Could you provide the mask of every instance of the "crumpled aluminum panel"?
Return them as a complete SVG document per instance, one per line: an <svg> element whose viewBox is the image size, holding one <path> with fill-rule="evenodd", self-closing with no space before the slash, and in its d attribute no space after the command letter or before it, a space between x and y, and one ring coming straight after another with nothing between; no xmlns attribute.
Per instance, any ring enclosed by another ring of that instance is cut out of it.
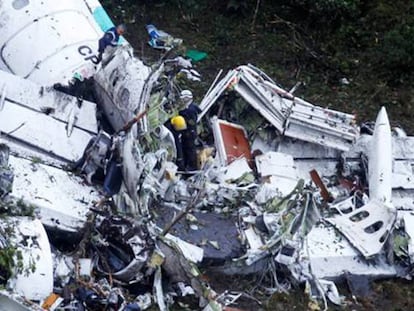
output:
<svg viewBox="0 0 414 311"><path fill-rule="evenodd" d="M346 214L324 219L331 224L347 238L355 248L356 248L367 258L377 254L381 251L396 220L397 212L395 208L384 204L375 200L371 200L365 205Z"/></svg>
<svg viewBox="0 0 414 311"><path fill-rule="evenodd" d="M345 151L349 149L355 141L359 134L359 130L355 123L355 118L353 115L333 110L315 106L301 99L295 97L290 93L281 88L273 81L258 69L251 66L241 66L229 72L229 73L209 91L200 105L202 112L199 117L199 119L208 111L221 95L227 90L234 90L239 94L256 110L268 121L274 126L279 133L290 137L336 149Z"/></svg>
<svg viewBox="0 0 414 311"><path fill-rule="evenodd" d="M359 254L357 250L332 227L321 224L314 227L306 237L306 247L301 249L300 257L305 260L309 260L309 267L314 275L318 278L331 279L336 279L342 277L345 272L355 275L367 276L372 278L385 277L391 277L397 274L395 267L379 260L375 262L371 262L364 260Z"/></svg>

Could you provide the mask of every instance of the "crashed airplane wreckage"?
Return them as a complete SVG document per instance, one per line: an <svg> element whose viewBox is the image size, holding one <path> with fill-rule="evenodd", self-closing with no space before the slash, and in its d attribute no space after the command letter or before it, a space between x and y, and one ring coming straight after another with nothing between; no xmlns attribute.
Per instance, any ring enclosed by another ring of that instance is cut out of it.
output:
<svg viewBox="0 0 414 311"><path fill-rule="evenodd" d="M200 104L199 170L189 173L179 171L174 161L176 156L174 137L164 124L178 111L177 96L181 87L176 77L191 67L191 62L181 57L166 59L150 68L134 57L128 42L104 53L102 62L91 67L94 59L92 46L109 26L108 19L98 1L71 1L71 3L2 1L0 11L9 17L1 27L5 35L1 42L0 101L0 180L1 210L6 215L1 227L1 274L0 309L9 310L141 310L156 303L160 310L167 310L173 302L196 309L222 311L248 297L242 291L217 293L206 283L203 273L254 274L262 276L255 286L269 293L288 291L292 283L306 284L312 297L327 305L327 299L336 304L345 303L334 283L345 278L354 294L363 294L357 286L361 279L400 277L409 278L414 251L412 239L413 206L412 163L414 141L399 129L391 130L385 108L380 110L374 127L364 126L361 132L352 115L312 105L280 87L260 70L250 65L238 67L214 82ZM97 103L111 125L113 131L106 133L96 118L96 103L63 93L54 84L63 84L78 72L93 81ZM55 31L51 51L47 45L29 57L14 52L27 50L26 38L37 39L36 26ZM89 31L67 31L63 22L74 18ZM74 163L86 179L72 172ZM10 29L20 29L17 35Z"/></svg>

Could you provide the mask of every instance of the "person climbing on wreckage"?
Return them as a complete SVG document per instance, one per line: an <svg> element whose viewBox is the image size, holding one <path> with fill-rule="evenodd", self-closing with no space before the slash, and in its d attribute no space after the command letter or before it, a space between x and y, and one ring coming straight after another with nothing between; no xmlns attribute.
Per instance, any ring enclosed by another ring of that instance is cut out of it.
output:
<svg viewBox="0 0 414 311"><path fill-rule="evenodd" d="M56 90L75 97L77 98L78 106L82 106L81 105L84 99L91 101L94 101L93 89L92 82L92 78L86 78L83 73L75 72L70 80L69 80L67 85L59 83L55 83L52 87Z"/></svg>
<svg viewBox="0 0 414 311"><path fill-rule="evenodd" d="M164 125L172 131L175 139L177 152L177 158L176 163L179 170L189 172L197 170L197 154L196 150L197 130L197 119L198 115L201 111L199 107L193 101L193 93L189 90L183 90L180 94L180 98L182 109L179 110L178 115L170 119L171 120Z"/></svg>
<svg viewBox="0 0 414 311"><path fill-rule="evenodd" d="M99 39L98 45L98 64L102 59L102 55L107 47L110 46L114 47L117 46L120 38L126 31L126 26L125 24L121 24L119 25L111 28L107 30L103 36Z"/></svg>

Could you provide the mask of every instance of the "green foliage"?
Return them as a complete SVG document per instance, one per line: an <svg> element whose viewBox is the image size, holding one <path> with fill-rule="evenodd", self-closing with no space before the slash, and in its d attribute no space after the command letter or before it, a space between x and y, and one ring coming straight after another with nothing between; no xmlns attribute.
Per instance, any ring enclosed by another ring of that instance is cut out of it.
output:
<svg viewBox="0 0 414 311"><path fill-rule="evenodd" d="M385 34L382 46L380 50L380 55L379 62L387 67L392 70L398 69L396 70L408 71L414 68L414 25L402 24L396 26Z"/></svg>
<svg viewBox="0 0 414 311"><path fill-rule="evenodd" d="M35 210L35 206L25 203L22 198L17 200L11 199L5 199L0 201L0 216L24 216L33 217L34 215Z"/></svg>
<svg viewBox="0 0 414 311"><path fill-rule="evenodd" d="M283 2L283 6L287 11L291 19L298 21L301 19L300 23L305 25L305 26L313 29L323 27L324 30L334 30L339 27L342 21L352 18L360 14L360 0L288 0Z"/></svg>
<svg viewBox="0 0 414 311"><path fill-rule="evenodd" d="M26 276L36 271L36 264L35 259L31 257L29 265L25 267L23 260L23 256L22 251L17 249L15 246L10 245L0 249L0 284L5 284L10 277L15 273L19 274L24 273Z"/></svg>
<svg viewBox="0 0 414 311"><path fill-rule="evenodd" d="M229 10L240 11L244 10L248 8L248 1L244 0L245 1L235 0L229 0L227 3L227 9Z"/></svg>
<svg viewBox="0 0 414 311"><path fill-rule="evenodd" d="M225 10L226 13L235 14L239 14L243 16L247 16L249 13L249 8L253 8L251 4L248 2L252 2L254 1L242 0L230 0L226 1L227 4Z"/></svg>
<svg viewBox="0 0 414 311"><path fill-rule="evenodd" d="M412 10L413 5L412 1L399 0L389 1L378 0L370 2L366 9L364 16L364 22L371 30L379 32L385 32L393 28L398 24L405 23L406 16L411 16L410 10Z"/></svg>
<svg viewBox="0 0 414 311"><path fill-rule="evenodd" d="M136 47L141 46L147 38L143 27L148 20L174 36L183 39L185 47L208 52L209 58L196 64L196 70L204 75L196 94L204 94L220 68L226 70L242 64L251 63L263 69L267 74L287 88L299 81L305 82L296 94L313 103L348 112L356 112L362 121L375 119L380 105L387 105L390 119L402 119L401 125L410 133L414 132L411 119L402 117L400 110L403 106L405 111L414 104L414 94L411 90L414 80L413 68L414 2L403 0L374 0L370 1L352 0L283 0L273 1L241 0L165 0L147 1L125 0L104 0L103 4L114 21L120 18L123 9L126 15L136 16L136 32L131 27L127 39ZM342 77L350 81L350 85L341 85Z"/></svg>
<svg viewBox="0 0 414 311"><path fill-rule="evenodd" d="M164 1L158 1L158 6L162 6L175 7L181 10L183 14L195 13L200 12L204 12L208 9L209 10L213 9L220 12L224 14L241 14L243 15L248 13L248 9L253 7L257 0L225 0L227 1L219 0L212 1L210 0L166 0ZM114 2L112 1L103 1L106 2ZM135 1L128 1L133 3Z"/></svg>
<svg viewBox="0 0 414 311"><path fill-rule="evenodd" d="M5 284L7 281L12 275L14 270L15 264L14 257L16 253L16 248L8 246L4 248L0 249L0 284Z"/></svg>
<svg viewBox="0 0 414 311"><path fill-rule="evenodd" d="M105 9L110 12L110 16L114 24L125 23L129 26L129 24L135 23L140 11L138 7L137 1L133 0L101 0L100 2ZM130 33L129 29L127 33Z"/></svg>
<svg viewBox="0 0 414 311"><path fill-rule="evenodd" d="M352 13L355 12L360 4L360 0L317 0L315 1L311 1L314 5L315 6L315 10L322 12L332 12L336 10L340 10L340 11L348 13Z"/></svg>
<svg viewBox="0 0 414 311"><path fill-rule="evenodd" d="M21 274L28 275L35 272L36 268L36 261L40 260L39 255L35 259L31 254L29 258L29 262L25 265L22 251L19 249L13 241L16 234L15 228L17 224L12 220L3 220L0 229L0 237L7 238L7 240L0 240L0 285L6 284L7 280L15 274ZM22 244L24 246L28 246L24 243L27 241L23 239ZM35 240L33 245L38 245Z"/></svg>
<svg viewBox="0 0 414 311"><path fill-rule="evenodd" d="M355 13L358 9L360 2L359 0L292 0L291 3L299 6L306 7L314 14L321 16L328 14L348 14Z"/></svg>
<svg viewBox="0 0 414 311"><path fill-rule="evenodd" d="M196 12L202 10L206 8L206 5L204 1L192 0L175 0L172 2L176 2L178 6L184 8L182 9L188 10L192 12Z"/></svg>
<svg viewBox="0 0 414 311"><path fill-rule="evenodd" d="M40 157L34 156L30 158L32 159L31 160L32 164L35 164L42 163L42 159Z"/></svg>

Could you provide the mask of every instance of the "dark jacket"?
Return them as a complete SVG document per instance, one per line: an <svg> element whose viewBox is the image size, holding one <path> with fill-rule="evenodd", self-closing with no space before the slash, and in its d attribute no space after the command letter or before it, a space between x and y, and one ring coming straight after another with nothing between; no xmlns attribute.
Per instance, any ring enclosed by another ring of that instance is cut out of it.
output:
<svg viewBox="0 0 414 311"><path fill-rule="evenodd" d="M111 46L115 46L118 44L119 38L120 37L116 29L116 27L111 27L113 28L108 29L103 36L99 41L99 45L98 52L103 53L106 47L110 45Z"/></svg>
<svg viewBox="0 0 414 311"><path fill-rule="evenodd" d="M192 103L185 109L179 111L179 115L181 115L186 121L187 125L187 129L192 131L196 131L197 118L199 113L201 112L201 109L196 104Z"/></svg>

